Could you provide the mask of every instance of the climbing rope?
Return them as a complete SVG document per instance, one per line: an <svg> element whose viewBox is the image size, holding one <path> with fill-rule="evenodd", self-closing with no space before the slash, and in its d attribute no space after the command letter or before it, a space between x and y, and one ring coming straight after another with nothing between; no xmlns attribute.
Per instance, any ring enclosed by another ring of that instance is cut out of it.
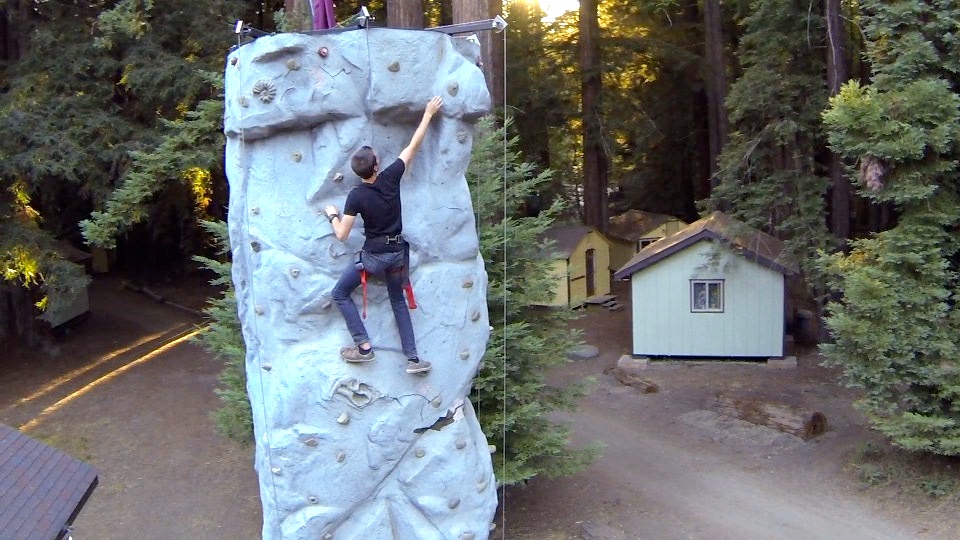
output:
<svg viewBox="0 0 960 540"><path fill-rule="evenodd" d="M507 157L508 147L507 124L507 73L506 69L507 55L507 32L503 29L503 58L502 67L503 89L503 161L502 178L503 222L503 303L502 323L503 327L502 352L502 413L501 462L503 474L506 474L506 446L507 438L506 434L507 410L507 306L508 296L506 283L508 263L507 254L507 212L508 208L507 199ZM505 484L501 484L501 491L502 510L501 515L501 538L505 540L506 526L506 509Z"/></svg>
<svg viewBox="0 0 960 540"><path fill-rule="evenodd" d="M272 446L270 438L270 430L265 424L262 430L265 435L267 460L270 471L271 487L273 494L274 511L276 516L275 525L278 536L282 540L283 536L279 520L279 509L277 503L277 495L274 462L272 456ZM260 402L262 417L266 424L267 417L265 405L265 390L262 373L263 369L260 356L259 341L258 317L255 313L253 320L254 334L257 339L258 346L254 353L257 367L258 380L261 392ZM243 124L243 107L241 106L238 113L238 117L240 128L240 148L239 157L241 164L245 165L246 152L245 147L245 134ZM256 311L256 291L255 280L252 275L247 275L247 281L250 287L252 303ZM249 238L249 212L245 205L242 216L243 230ZM237 34L237 51L242 46L240 34ZM239 74L243 64L238 61L236 65ZM247 173L244 168L243 174L246 179Z"/></svg>

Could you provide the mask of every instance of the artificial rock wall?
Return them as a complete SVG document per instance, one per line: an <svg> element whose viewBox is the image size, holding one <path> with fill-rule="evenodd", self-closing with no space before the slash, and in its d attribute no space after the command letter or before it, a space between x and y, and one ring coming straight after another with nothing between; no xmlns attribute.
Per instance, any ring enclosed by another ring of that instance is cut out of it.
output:
<svg viewBox="0 0 960 540"><path fill-rule="evenodd" d="M485 299L487 285L465 173L470 157L474 122L490 109L490 97L477 63L478 48L470 42L435 32L374 28L262 37L229 53L225 69L227 172L230 185L229 224L237 302L246 348L247 388L252 402L265 539L358 539L486 539L497 503L490 451L467 396L490 334ZM360 220L346 243L338 242L322 212L328 203L342 207L348 191L360 181L348 166L352 153L364 144L374 146L386 167L408 143L429 98L438 94L445 100L402 183L404 235L411 245L411 277L419 307L411 313L421 356L434 364L427 376L408 375L384 284L375 282L369 288L367 327L378 356L370 364L348 364L339 359L339 348L353 343L329 294L344 267L351 264L363 241Z"/></svg>

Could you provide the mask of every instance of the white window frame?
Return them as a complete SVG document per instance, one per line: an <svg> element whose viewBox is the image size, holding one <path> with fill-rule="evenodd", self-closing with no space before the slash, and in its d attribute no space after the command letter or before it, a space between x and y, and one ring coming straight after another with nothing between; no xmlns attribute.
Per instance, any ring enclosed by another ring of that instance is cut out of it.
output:
<svg viewBox="0 0 960 540"><path fill-rule="evenodd" d="M725 288L723 279L690 279L690 309L691 313L723 313L725 305ZM708 307L700 308L696 308L696 291L697 285L704 285L707 293L707 302L709 305L709 291L711 286L715 286L719 288L719 307L715 308Z"/></svg>

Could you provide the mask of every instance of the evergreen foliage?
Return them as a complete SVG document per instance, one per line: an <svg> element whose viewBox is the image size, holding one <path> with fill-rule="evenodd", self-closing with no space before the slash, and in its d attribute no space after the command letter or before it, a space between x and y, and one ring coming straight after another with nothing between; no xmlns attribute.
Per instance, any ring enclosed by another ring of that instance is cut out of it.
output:
<svg viewBox="0 0 960 540"><path fill-rule="evenodd" d="M877 203L894 203L899 213L896 225L871 237L852 242L852 252L823 258L821 264L830 274L833 286L843 293L843 301L833 304L827 322L836 342L822 347L830 363L842 367L846 384L863 389L865 397L858 403L878 430L889 436L893 443L909 450L960 456L960 315L957 310L958 264L960 260L960 201L957 196L960 180L960 43L955 36L960 23L960 6L954 2L902 0L894 1L867 0L862 3L864 28L873 75L869 86L850 81L834 99L824 115L832 147L850 160L859 160L860 176L856 181L862 195Z"/></svg>
<svg viewBox="0 0 960 540"><path fill-rule="evenodd" d="M727 101L731 129L730 140L721 153L718 174L720 181L707 204L712 209L722 209L748 224L784 239L788 251L797 257L807 278L816 278L816 251L829 249L833 242L826 228L825 196L829 181L814 159L826 143L819 116L827 103L828 91L823 75L825 68L822 38L811 42L811 36L825 36L825 28L820 14L807 14L808 6L787 0L758 0L750 3L751 11L742 19L743 35L737 53L743 73L731 86Z"/></svg>
<svg viewBox="0 0 960 540"><path fill-rule="evenodd" d="M563 309L539 309L533 306L550 300L554 290L547 267L551 264L540 256L544 249L538 238L553 222L562 207L558 201L535 217L523 217L521 211L524 201L552 176L552 171L535 172L535 165L524 161L516 149L519 140L514 138L504 142L504 128L495 129L489 117L480 122L467 175L477 215L481 250L488 275L488 308L493 328L481 369L474 382L474 399L480 424L490 443L499 446L494 458L495 471L501 485L515 484L539 475L550 477L572 474L586 466L596 453L596 447L573 451L567 447L569 429L549 419L550 412L571 409L584 388L579 385L561 388L548 385L545 380L546 369L569 362L567 355L579 337L567 327L573 312Z"/></svg>
<svg viewBox="0 0 960 540"><path fill-rule="evenodd" d="M205 312L210 322L198 339L204 348L224 361L224 367L219 376L220 387L215 390L221 401L221 406L214 414L218 429L227 437L245 443L252 442L253 436L252 412L249 397L246 389L245 348L239 320L230 262L195 255L195 260L217 275L210 284L224 287L223 293L209 302ZM227 223L206 221L202 224L215 240L219 248L219 256L225 259L230 252Z"/></svg>

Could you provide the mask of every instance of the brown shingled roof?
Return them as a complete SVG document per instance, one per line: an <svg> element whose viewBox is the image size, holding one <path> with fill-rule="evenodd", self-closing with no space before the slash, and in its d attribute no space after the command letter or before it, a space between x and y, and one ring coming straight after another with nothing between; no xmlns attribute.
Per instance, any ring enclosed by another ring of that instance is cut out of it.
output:
<svg viewBox="0 0 960 540"><path fill-rule="evenodd" d="M57 540L62 538L65 528L72 523L98 483L96 471L88 465L66 454L39 442L6 425L0 424L0 537L4 540Z"/></svg>
<svg viewBox="0 0 960 540"><path fill-rule="evenodd" d="M540 241L552 240L554 242L552 247L548 252L544 253L544 257L551 260L566 259L570 257L577 246L585 236L595 229L582 225L555 225L546 230L540 237Z"/></svg>
<svg viewBox="0 0 960 540"><path fill-rule="evenodd" d="M757 263L785 274L793 274L799 270L793 258L784 253L784 247L781 241L763 232L753 228L716 210L710 215L691 224L672 235L663 238L647 246L641 250L614 275L615 279L624 279L641 270L701 240L716 240L734 248L735 253Z"/></svg>
<svg viewBox="0 0 960 540"><path fill-rule="evenodd" d="M673 216L631 209L624 213L610 218L607 232L609 236L619 239L634 242L646 238L645 234L669 221L677 219Z"/></svg>

